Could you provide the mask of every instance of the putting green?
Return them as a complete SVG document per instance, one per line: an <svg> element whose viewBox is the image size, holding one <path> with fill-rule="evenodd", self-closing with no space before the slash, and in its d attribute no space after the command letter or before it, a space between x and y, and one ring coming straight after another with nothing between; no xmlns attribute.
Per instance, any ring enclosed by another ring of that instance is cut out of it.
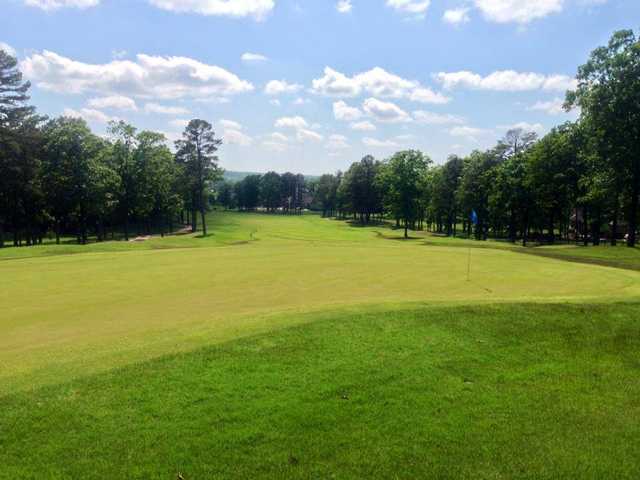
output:
<svg viewBox="0 0 640 480"><path fill-rule="evenodd" d="M451 304L495 302L604 302L640 298L640 272L575 263L492 249L471 249L471 281L466 281L468 249L425 245L421 242L401 242L379 237L375 228L363 229L313 216L287 218L253 215L220 214L216 221L227 243L190 237L167 239L170 249L160 248L162 239L143 246L117 244L117 252L100 245L102 251L21 259L0 262L0 393L42 385L208 344L224 341L302 321L305 317L290 313L344 308L361 309L413 302Z"/></svg>

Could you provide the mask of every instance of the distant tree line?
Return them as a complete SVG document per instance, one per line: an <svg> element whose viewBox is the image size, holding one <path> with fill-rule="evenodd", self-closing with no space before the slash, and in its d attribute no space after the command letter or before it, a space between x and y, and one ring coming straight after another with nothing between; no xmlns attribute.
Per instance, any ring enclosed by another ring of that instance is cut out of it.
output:
<svg viewBox="0 0 640 480"><path fill-rule="evenodd" d="M262 175L256 174L248 175L238 182L223 181L216 186L216 197L219 204L228 209L237 209L243 211L250 211L263 210L269 213L300 214L305 209L311 209L311 200L309 185L302 174L294 174L289 172L281 174L272 171Z"/></svg>
<svg viewBox="0 0 640 480"><path fill-rule="evenodd" d="M580 119L556 127L542 138L521 129L510 130L493 148L463 157L452 156L442 165L436 165L423 153L412 150L402 151L381 162L368 155L345 171L308 180L300 174L271 172L261 175L250 175L237 182L222 181L215 154L221 142L206 121L192 120L172 154L161 134L140 131L122 122L111 124L107 139L93 135L82 120L67 118L46 120L27 105L29 84L23 82L15 59L0 51L0 246L10 231L14 244L37 244L47 232L54 231L57 238L72 231L82 243L91 232L100 240L120 230L127 239L132 230L171 232L175 223L188 224L196 232L199 217L206 235L206 211L213 202L230 209L297 215L305 209L320 210L324 216L351 220L363 224L390 220L409 237L409 230L426 229L446 235L463 235L481 240L491 237L515 241L553 243L559 240L598 244L604 238L614 244L625 235L628 246L636 246L640 196L640 43L632 31L618 31L606 46L596 49L578 70L576 90L567 92L565 108L580 108Z"/></svg>
<svg viewBox="0 0 640 480"><path fill-rule="evenodd" d="M447 235L463 234L481 240L491 237L526 243L531 240L553 243L560 239L599 244L604 237L614 245L624 236L631 247L637 244L640 188L640 42L632 31L619 31L614 34L607 46L596 49L578 72L576 90L567 92L565 108L580 108L580 119L557 127L540 139L533 133L517 129L511 130L495 147L485 151L475 151L465 158L452 155L444 165L434 167L429 159L416 152L399 152L388 161L378 162L369 156L352 165L348 172L322 176L315 187L315 204L326 216L351 217L363 223L382 217L388 217L407 228L426 228Z"/></svg>
<svg viewBox="0 0 640 480"><path fill-rule="evenodd" d="M206 235L205 213L209 204L210 185L221 177L215 154L221 142L215 135L210 124L202 120L193 120L187 126L173 153L167 146L165 136L149 131L141 131L123 122L113 122L109 125L107 139L94 135L83 119L64 117L51 119L38 115L33 106L28 105L30 82L23 82L16 59L0 49L0 248L8 241L16 246L40 244L47 233L53 233L58 244L63 236L74 235L79 243L86 243L91 234L99 241L122 236L127 241L132 234L168 233L177 225L190 224L193 231L197 230L199 216L202 223L202 231Z"/></svg>

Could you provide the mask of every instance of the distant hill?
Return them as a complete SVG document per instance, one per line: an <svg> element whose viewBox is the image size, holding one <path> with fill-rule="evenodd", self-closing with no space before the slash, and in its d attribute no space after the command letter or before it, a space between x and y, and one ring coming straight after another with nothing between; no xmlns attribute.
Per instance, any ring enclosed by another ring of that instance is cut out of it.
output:
<svg viewBox="0 0 640 480"><path fill-rule="evenodd" d="M231 182L239 182L248 176L253 175L262 175L262 173L254 172L246 172L228 171L224 171L224 180ZM314 180L319 178L319 176L305 175L305 180Z"/></svg>

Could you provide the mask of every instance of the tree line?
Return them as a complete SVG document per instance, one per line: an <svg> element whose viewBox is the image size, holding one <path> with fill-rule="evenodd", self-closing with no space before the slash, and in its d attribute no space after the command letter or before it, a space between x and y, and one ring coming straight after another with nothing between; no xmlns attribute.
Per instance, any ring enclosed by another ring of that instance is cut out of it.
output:
<svg viewBox="0 0 640 480"><path fill-rule="evenodd" d="M203 235L207 234L205 215L209 202L210 186L222 176L216 153L221 143L209 123L203 120L192 120L185 129L181 139L175 143L175 153L170 150L164 135L150 131L141 131L122 121L110 123L106 138L93 134L83 119L64 117L49 119L38 114L33 106L28 105L30 83L23 80L15 58L0 49L0 248L9 240L16 246L40 244L47 233L53 233L58 244L63 236L74 234L83 245L92 234L98 241L122 237L127 241L132 234L166 233L173 230L175 225L190 224L194 233L198 228L198 216L202 224Z"/></svg>
<svg viewBox="0 0 640 480"><path fill-rule="evenodd" d="M607 45L594 50L586 63L578 69L576 89L566 93L565 109L580 108L579 120L558 125L540 139L535 133L514 128L491 149L474 151L466 157L450 156L444 165L434 165L430 158L417 150L401 151L382 161L368 155L345 171L310 179L294 173L251 175L236 183L223 181L216 154L221 143L208 122L192 120L172 153L161 134L137 130L124 122L111 123L107 139L94 135L83 120L64 118L49 120L37 115L34 108L27 105L29 84L23 82L15 59L0 51L0 246L7 232L11 232L14 244L38 244L46 232L54 231L57 238L73 230L82 244L90 231L100 240L120 230L127 239L132 227L146 231L172 231L174 223L187 224L196 232L199 219L206 235L206 211L212 203L244 211L296 214L306 209L320 210L324 216L350 219L363 224L391 220L409 236L409 230L426 229L452 236L460 234L482 240L492 237L515 241L553 243L559 240L599 244L603 238L615 245L623 237L629 246L636 246L640 195L640 43L632 30L617 31Z"/></svg>
<svg viewBox="0 0 640 480"><path fill-rule="evenodd" d="M511 130L495 147L485 151L475 151L465 157L451 156L444 165L434 166L430 160L417 152L401 152L381 163L367 156L344 173L321 176L315 188L316 204L326 216L351 217L365 224L373 218L388 216L406 228L425 228L447 235L463 234L481 240L491 237L508 239L512 241L554 243L559 239L598 245L604 237L614 246L623 237L631 248L637 244L640 191L640 42L632 30L615 32L607 45L594 50L586 63L578 69L577 88L566 95L565 109L580 108L579 120L555 127L544 137L518 129Z"/></svg>

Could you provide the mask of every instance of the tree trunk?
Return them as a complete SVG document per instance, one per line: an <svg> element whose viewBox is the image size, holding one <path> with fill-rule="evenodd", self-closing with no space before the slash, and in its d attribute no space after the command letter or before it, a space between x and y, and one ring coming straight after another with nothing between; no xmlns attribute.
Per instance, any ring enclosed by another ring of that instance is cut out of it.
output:
<svg viewBox="0 0 640 480"><path fill-rule="evenodd" d="M587 207L584 207L583 214L583 244L584 246L588 246L589 242L589 225L588 220L589 222L588 213L589 213Z"/></svg>
<svg viewBox="0 0 640 480"><path fill-rule="evenodd" d="M202 227L203 233L203 237L206 237L207 235L206 216L204 207L203 209L202 207L201 212Z"/></svg>
<svg viewBox="0 0 640 480"><path fill-rule="evenodd" d="M191 212L192 228L192 233L196 233L197 231L198 226L197 211L193 210L195 211Z"/></svg>
<svg viewBox="0 0 640 480"><path fill-rule="evenodd" d="M404 238L407 239L409 238L408 233L408 222L409 221L405 220L404 225Z"/></svg>
<svg viewBox="0 0 640 480"><path fill-rule="evenodd" d="M637 160L634 170L631 200L629 223L629 234L627 246L631 248L635 247L637 239L636 237L638 214L640 191L640 160Z"/></svg>

